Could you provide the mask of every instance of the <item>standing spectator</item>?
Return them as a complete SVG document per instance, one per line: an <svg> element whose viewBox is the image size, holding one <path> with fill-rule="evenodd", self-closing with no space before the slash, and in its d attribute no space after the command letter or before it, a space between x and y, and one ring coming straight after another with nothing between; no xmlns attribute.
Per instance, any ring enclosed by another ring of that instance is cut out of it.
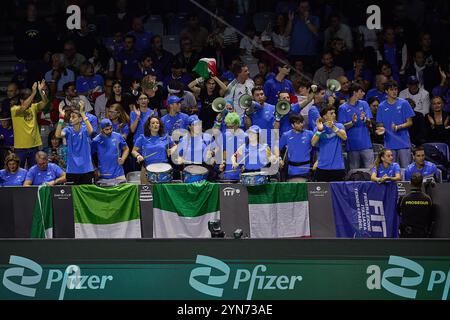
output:
<svg viewBox="0 0 450 320"><path fill-rule="evenodd" d="M410 127L408 129L411 141L415 146L421 145L426 142L426 131L425 118L423 114L417 110L415 101L409 98L405 99L410 105L413 110L415 115L412 120L413 120L413 125Z"/></svg>
<svg viewBox="0 0 450 320"><path fill-rule="evenodd" d="M274 127L275 119L275 106L272 104L266 103L266 97L264 93L263 88L255 86L252 91L253 100L258 103L254 113L245 116L245 125L246 129L250 128L253 125L257 125L261 130L266 130L267 134L265 138L261 131L260 138L270 146L272 146L272 133L271 131Z"/></svg>
<svg viewBox="0 0 450 320"><path fill-rule="evenodd" d="M256 52L256 56L257 56L259 60L263 60L267 62L267 66L269 71L275 71L276 67L280 61L286 61L286 56L284 51L280 49L275 47L272 39L270 35L264 35L261 37L262 49Z"/></svg>
<svg viewBox="0 0 450 320"><path fill-rule="evenodd" d="M54 53L51 58L52 65L52 69L45 73L44 79L49 85L52 96L60 97L64 97L63 88L64 84L75 81L75 75L73 71L64 67L65 63L65 58L64 54L60 53Z"/></svg>
<svg viewBox="0 0 450 320"><path fill-rule="evenodd" d="M437 76L436 78L438 72L434 65L427 65L425 59L424 53L419 50L414 53L413 62L412 66L407 70L407 76L414 76L418 79L420 86L429 92L436 86L437 82Z"/></svg>
<svg viewBox="0 0 450 320"><path fill-rule="evenodd" d="M84 56L77 52L75 43L73 41L69 40L64 43L64 56L65 56L64 60L65 64L64 63L64 68L68 68L72 70L76 75L79 74L81 65L87 60Z"/></svg>
<svg viewBox="0 0 450 320"><path fill-rule="evenodd" d="M236 79L229 83L227 89L225 96L225 100L231 100L233 106L237 113L241 116L243 115L244 111L239 105L239 100L242 95L245 94L251 95L251 91L254 86L253 80L249 78L249 73L248 68L245 64L241 63L236 63L233 67L232 71L236 78Z"/></svg>
<svg viewBox="0 0 450 320"><path fill-rule="evenodd" d="M33 185L35 186L44 185L53 186L62 183L66 182L66 173L56 164L48 162L48 156L44 151L40 151L36 153L35 160L36 164L28 170L23 186L29 186Z"/></svg>
<svg viewBox="0 0 450 320"><path fill-rule="evenodd" d="M414 110L421 113L424 116L429 113L430 107L430 99L429 94L426 90L419 86L419 81L417 77L413 75L413 76L408 77L407 82L408 87L400 92L399 97L403 99L410 99L414 101L415 105Z"/></svg>
<svg viewBox="0 0 450 320"><path fill-rule="evenodd" d="M384 41L379 48L377 61L381 61L385 60L389 63L392 69L392 75L394 76L394 80L399 81L399 76L404 75L407 67L408 52L406 44L404 42L396 40L395 31L393 27L386 27L384 30Z"/></svg>
<svg viewBox="0 0 450 320"><path fill-rule="evenodd" d="M368 101L372 98L374 97L378 99L380 103L386 100L387 99L387 95L385 90L385 86L388 81L387 77L379 73L376 77L376 87L369 90L366 95L366 101Z"/></svg>
<svg viewBox="0 0 450 320"><path fill-rule="evenodd" d="M141 93L138 98L137 103L137 107L131 104L130 125L130 130L134 134L133 141L134 144L139 137L139 136L144 133L144 125L148 118L153 115L157 115L154 110L149 109L148 106L149 101L148 97L145 93Z"/></svg>
<svg viewBox="0 0 450 320"><path fill-rule="evenodd" d="M366 63L365 58L361 55L359 55L355 54L355 56L353 60L353 69L346 72L346 77L351 81L356 81L364 83L366 91L368 89L373 80L373 76L371 71L367 68L366 67Z"/></svg>
<svg viewBox="0 0 450 320"><path fill-rule="evenodd" d="M276 76L275 75L273 72L269 71L269 69L267 61L259 59L257 64L259 73L254 77L260 76L263 77L264 81L266 81Z"/></svg>
<svg viewBox="0 0 450 320"><path fill-rule="evenodd" d="M110 24L116 28L116 30L121 30L119 31L124 32L128 30L130 25L131 25L132 19L131 15L130 14L130 10L128 7L128 1L126 0L116 0L115 3L114 14L111 20Z"/></svg>
<svg viewBox="0 0 450 320"><path fill-rule="evenodd" d="M443 111L443 107L444 103L442 98L438 96L432 98L431 102L432 104L432 109L428 115L426 115L425 120L427 131L427 141L434 142L450 143L450 114Z"/></svg>
<svg viewBox="0 0 450 320"><path fill-rule="evenodd" d="M137 53L141 54L145 52L150 49L150 42L153 36L152 32L145 31L142 19L139 17L134 17L132 21L132 31L128 32L126 36L133 36L135 40L134 47Z"/></svg>
<svg viewBox="0 0 450 320"><path fill-rule="evenodd" d="M320 21L318 17L310 15L310 6L309 1L305 1L301 0L298 9L298 14L294 19L292 25L292 32L290 42L289 56L299 56L303 57L305 64L309 67L315 64L315 57L318 52L317 47L320 25Z"/></svg>
<svg viewBox="0 0 450 320"><path fill-rule="evenodd" d="M122 80L126 84L131 83L134 71L136 70L140 54L139 54L135 48L135 44L136 38L132 35L127 35L124 40L124 48L119 54L117 58L116 78Z"/></svg>
<svg viewBox="0 0 450 320"><path fill-rule="evenodd" d="M366 101L362 100L365 94L362 87L357 84L352 84L349 91L350 98L348 102L339 107L338 118L339 122L343 124L346 130L348 139L347 138L346 149L348 153L349 163L350 169L368 168L372 165L374 160L373 155L372 145L368 128L372 117L370 108Z"/></svg>
<svg viewBox="0 0 450 320"><path fill-rule="evenodd" d="M42 93L45 83L44 81L34 83L32 89L31 94L27 97L24 93L20 100L20 105L12 106L11 111L14 134L14 148L16 153L20 159L21 167L25 167L26 162L29 168L35 164L35 155L42 143L37 120L37 112L38 112L44 109L48 102L47 95ZM33 103L38 89L41 94L42 100L37 103Z"/></svg>
<svg viewBox="0 0 450 320"><path fill-rule="evenodd" d="M352 67L353 56L352 55L345 46L345 44L343 40L339 38L335 38L330 41L332 42L331 43L330 48L333 56L333 60L335 64L335 65L339 66L345 70L346 71L351 69Z"/></svg>
<svg viewBox="0 0 450 320"><path fill-rule="evenodd" d="M319 120L320 116L320 111L326 103L324 98L325 96L325 90L324 88L319 86L314 94L314 99L313 104L310 108L308 112L308 122L309 130L313 132L316 128L316 123L318 118Z"/></svg>
<svg viewBox="0 0 450 320"><path fill-rule="evenodd" d="M419 34L419 47L420 51L422 51L424 55L425 65L428 66L432 67L436 65L437 64L438 56L434 51L432 47L432 38L430 33L426 32L423 32Z"/></svg>
<svg viewBox="0 0 450 320"><path fill-rule="evenodd" d="M369 128L370 132L371 141L375 144L384 145L384 141L383 136L376 133L377 125L376 116L377 118L377 112L380 102L378 98L377 97L373 97L368 100L368 103L371 110L372 115L372 119L371 119Z"/></svg>
<svg viewBox="0 0 450 320"><path fill-rule="evenodd" d="M250 23L245 30L245 34L246 36L241 39L239 49L240 47L240 56L241 60L246 62L249 67L250 75L253 76L257 73L257 58L255 57L257 50L261 48L260 40L258 36L256 35L256 31L255 27Z"/></svg>
<svg viewBox="0 0 450 320"><path fill-rule="evenodd" d="M112 81L112 91L111 91L106 104L106 108L108 108L112 105L114 104L118 104L123 105L124 101L124 99L122 87L121 83L119 80L116 80Z"/></svg>
<svg viewBox="0 0 450 320"><path fill-rule="evenodd" d="M318 163L316 175L316 181L324 182L341 181L345 178L345 168L342 149L342 141L347 141L347 135L345 131L344 126L340 123L335 122L336 116L334 107L326 107L321 110L320 114L321 118L316 121L316 128L310 144L314 147L318 145L320 152L318 158Z"/></svg>
<svg viewBox="0 0 450 320"><path fill-rule="evenodd" d="M129 149L124 138L119 133L113 132L112 122L108 119L103 119L100 124L101 129L101 133L94 138L91 146L93 154L97 154L98 160L98 174L100 179L113 179L125 181L126 180L123 167L129 153Z"/></svg>
<svg viewBox="0 0 450 320"><path fill-rule="evenodd" d="M345 24L341 23L341 18L339 14L332 14L329 18L329 27L325 30L324 34L324 38L325 50L327 46L328 46L332 39L339 38L344 42L345 46L349 51L353 51L353 39L351 29Z"/></svg>
<svg viewBox="0 0 450 320"><path fill-rule="evenodd" d="M102 94L104 83L103 77L99 75L94 73L94 66L89 62L84 62L80 68L80 74L81 74L78 78L76 82L76 89L79 94L88 97L91 101L95 101L96 97Z"/></svg>
<svg viewBox="0 0 450 320"><path fill-rule="evenodd" d="M332 79L336 79L340 76L344 76L344 70L340 67L334 65L334 61L333 56L330 52L325 52L322 56L321 63L322 61L323 66L315 72L313 82L318 84L324 87L326 87L327 80Z"/></svg>
<svg viewBox="0 0 450 320"><path fill-rule="evenodd" d="M127 139L130 131L129 127L130 119L128 115L123 109L120 104L112 104L108 109L107 114L107 118L111 121L112 125L113 132L119 133L124 139Z"/></svg>
<svg viewBox="0 0 450 320"><path fill-rule="evenodd" d="M161 118L161 122L162 122L164 126L165 134L172 136L173 132L179 129L183 129L188 130L188 120L189 116L181 111L181 103L183 99L173 95L168 98L167 104L168 102L168 114L167 114Z"/></svg>
<svg viewBox="0 0 450 320"><path fill-rule="evenodd" d="M350 98L351 97L350 88L352 84L346 76L341 76L336 79L341 85L341 90L335 93L337 99L341 99L345 101L348 101ZM364 91L364 88L360 88L363 89Z"/></svg>
<svg viewBox="0 0 450 320"><path fill-rule="evenodd" d="M104 78L112 78L115 73L115 62L108 52L106 48L102 45L97 45L94 49L92 55L88 60L94 67L94 73L100 75Z"/></svg>
<svg viewBox="0 0 450 320"><path fill-rule="evenodd" d="M96 46L97 42L95 37L89 29L88 25L88 21L82 17L80 25L81 29L75 29L69 37L69 39L73 41L77 49L77 52L86 58L91 57Z"/></svg>
<svg viewBox="0 0 450 320"><path fill-rule="evenodd" d="M289 12L288 18L283 14L278 14L276 20L276 24L274 30L270 34L273 40L274 46L282 50L286 53L290 52L289 51L290 41L290 35L292 31L292 26L294 19L294 12Z"/></svg>
<svg viewBox="0 0 450 320"><path fill-rule="evenodd" d="M100 120L106 117L106 108L109 97L112 95L112 91L114 80L110 78L106 78L105 80L104 91L95 101L94 108L95 114Z"/></svg>
<svg viewBox="0 0 450 320"><path fill-rule="evenodd" d="M158 74L163 78L169 75L172 62L174 58L173 54L163 48L162 39L160 35L155 35L151 41L151 45L150 56L153 62L153 66Z"/></svg>
<svg viewBox="0 0 450 320"><path fill-rule="evenodd" d="M11 106L16 105L19 103L20 98L19 93L19 89L17 84L13 82L12 82L8 84L6 92L6 98L1 102L1 106L0 111L2 116L6 117L10 117L11 115Z"/></svg>
<svg viewBox="0 0 450 320"><path fill-rule="evenodd" d="M49 133L48 138L48 148L46 148L46 154L47 152L49 162L56 164L61 168L65 170L67 166L67 146L64 145L62 139L55 136L56 131L54 130Z"/></svg>
<svg viewBox="0 0 450 320"><path fill-rule="evenodd" d="M4 169L0 170L0 186L6 187L7 186L23 186L27 175L27 170L19 167L20 159L16 154L12 153L5 158L4 164Z"/></svg>
<svg viewBox="0 0 450 320"><path fill-rule="evenodd" d="M286 78L290 73L291 70L288 64L284 63L277 63L277 75L273 78L266 81L264 85L264 92L267 98L267 103L274 105L276 104L278 95L281 91L286 91L293 95L295 94L295 92L291 81Z"/></svg>
<svg viewBox="0 0 450 320"><path fill-rule="evenodd" d="M13 151L14 145L14 132L12 126L12 122L10 117L2 116L0 113L0 165L3 166L3 160L5 159L6 155Z"/></svg>
<svg viewBox="0 0 450 320"><path fill-rule="evenodd" d="M180 38L190 38L192 42L192 49L198 53L202 52L203 48L206 44L206 41L208 37L208 30L201 25L197 13L190 13L187 18L187 27L182 30L180 34Z"/></svg>
<svg viewBox="0 0 450 320"><path fill-rule="evenodd" d="M439 70L441 78L441 81L439 85L434 88L432 92L433 96L438 96L442 98L444 102L443 110L446 112L450 112L450 64L444 68L447 68L445 69L444 69L440 67Z"/></svg>
<svg viewBox="0 0 450 320"><path fill-rule="evenodd" d="M193 93L187 90L184 90L184 87L182 83L175 81L171 81L168 87L169 97L170 99L170 96L175 96L181 99L181 111L187 114L187 115L191 115L198 112L198 109L197 102Z"/></svg>
<svg viewBox="0 0 450 320"><path fill-rule="evenodd" d="M80 111L76 110L73 110L70 115L70 125L62 129L65 117L65 111L60 107L60 119L57 126L55 136L59 138L65 137L67 142L68 149L67 156L67 182L75 185L82 184L92 184L94 181L94 171L91 154L91 141L90 137L94 131L84 111L84 103L80 101ZM82 120L85 126L80 125Z"/></svg>
<svg viewBox="0 0 450 320"><path fill-rule="evenodd" d="M398 97L398 86L396 82L388 82L386 85L387 100L381 103L378 109L376 121L381 125L377 129L377 134L384 134L385 144L385 148L392 150L394 156L394 160L399 162L401 167L404 168L410 163L410 150L411 146L409 133L407 129L413 125L412 117L415 115L413 110L407 101Z"/></svg>
<svg viewBox="0 0 450 320"><path fill-rule="evenodd" d="M163 107L164 94L164 90L162 86L156 81L156 76L154 73L150 73L144 77L142 81L142 91L148 96L149 100L149 108L157 111L161 114L166 111Z"/></svg>

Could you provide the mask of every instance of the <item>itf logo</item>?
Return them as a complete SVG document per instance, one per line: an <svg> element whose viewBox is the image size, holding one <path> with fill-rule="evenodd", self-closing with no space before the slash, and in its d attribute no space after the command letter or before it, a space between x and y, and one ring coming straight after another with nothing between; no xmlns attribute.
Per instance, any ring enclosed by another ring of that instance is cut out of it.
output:
<svg viewBox="0 0 450 320"><path fill-rule="evenodd" d="M4 273L3 280L3 285L8 289L20 295L31 297L35 297L36 292L35 288L27 287L30 286L37 285L41 280L43 270L41 266L33 261L26 258L11 255L9 262L10 264L20 266L7 269ZM25 268L35 273L35 275L25 276ZM13 282L11 278L20 276L20 282L18 283Z"/></svg>
<svg viewBox="0 0 450 320"><path fill-rule="evenodd" d="M198 291L211 296L219 297L223 297L223 289L214 287L211 285L222 285L227 283L230 274L230 270L229 266L220 260L211 257L200 255L198 255L196 261L197 264L202 264L208 267L198 267L192 270L190 276L189 283L191 287ZM217 276L211 276L212 268L216 269L224 274L223 275ZM204 276L208 276L207 284L202 283L195 278Z"/></svg>
<svg viewBox="0 0 450 320"><path fill-rule="evenodd" d="M231 197L235 195L235 194L239 194L240 192L240 190L236 188L228 187L227 187L223 189L223 193L225 197Z"/></svg>

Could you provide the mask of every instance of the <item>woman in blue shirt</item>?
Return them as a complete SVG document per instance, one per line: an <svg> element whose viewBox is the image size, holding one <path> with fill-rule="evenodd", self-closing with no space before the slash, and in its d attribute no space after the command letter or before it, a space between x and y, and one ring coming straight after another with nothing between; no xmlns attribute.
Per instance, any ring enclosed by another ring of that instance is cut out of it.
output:
<svg viewBox="0 0 450 320"><path fill-rule="evenodd" d="M27 174L27 170L19 168L20 159L16 154L12 153L5 158L5 169L0 170L0 186L22 186L25 180Z"/></svg>
<svg viewBox="0 0 450 320"><path fill-rule="evenodd" d="M143 165L141 172L141 182L144 184L148 184L145 168L148 164L163 163L168 163L169 161L168 157L174 152L177 147L174 143L171 137L164 133L164 127L162 121L157 116L150 116L144 124L144 133L140 135L137 139L132 152L132 156L136 158L138 163L142 163Z"/></svg>
<svg viewBox="0 0 450 320"><path fill-rule="evenodd" d="M401 181L401 172L399 164L393 161L393 152L389 149L382 149L375 160L373 168L372 167L371 181L381 183L388 181Z"/></svg>
<svg viewBox="0 0 450 320"><path fill-rule="evenodd" d="M112 121L113 132L115 132L121 134L126 141L130 131L129 125L130 119L128 115L124 110L120 104L116 103L117 104L113 104L108 108L107 113L107 118Z"/></svg>

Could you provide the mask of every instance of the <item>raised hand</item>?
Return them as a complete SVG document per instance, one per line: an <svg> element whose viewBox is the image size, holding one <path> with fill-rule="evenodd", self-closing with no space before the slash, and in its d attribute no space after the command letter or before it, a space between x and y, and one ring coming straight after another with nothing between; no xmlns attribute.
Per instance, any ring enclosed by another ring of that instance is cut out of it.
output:
<svg viewBox="0 0 450 320"><path fill-rule="evenodd" d="M442 67L439 67L439 72L442 80L445 81L447 77L445 72L440 68Z"/></svg>
<svg viewBox="0 0 450 320"><path fill-rule="evenodd" d="M38 87L38 83L36 82L34 82L32 88L32 93L36 93Z"/></svg>
<svg viewBox="0 0 450 320"><path fill-rule="evenodd" d="M80 113L83 115L85 112L85 104L83 100L80 100L79 103L80 109Z"/></svg>
<svg viewBox="0 0 450 320"><path fill-rule="evenodd" d="M65 116L65 112L62 105L60 103L59 108L59 112L60 118L64 118Z"/></svg>
<svg viewBox="0 0 450 320"><path fill-rule="evenodd" d="M355 123L357 122L358 118L356 113L354 113L352 117L352 122Z"/></svg>
<svg viewBox="0 0 450 320"><path fill-rule="evenodd" d="M39 92L42 92L46 84L44 78L41 82L37 82L37 84Z"/></svg>
<svg viewBox="0 0 450 320"><path fill-rule="evenodd" d="M316 121L316 126L318 131L320 131L320 132L324 130L323 118L322 120L322 118L318 118Z"/></svg>
<svg viewBox="0 0 450 320"><path fill-rule="evenodd" d="M360 120L364 122L366 121L366 113L363 111L360 116Z"/></svg>

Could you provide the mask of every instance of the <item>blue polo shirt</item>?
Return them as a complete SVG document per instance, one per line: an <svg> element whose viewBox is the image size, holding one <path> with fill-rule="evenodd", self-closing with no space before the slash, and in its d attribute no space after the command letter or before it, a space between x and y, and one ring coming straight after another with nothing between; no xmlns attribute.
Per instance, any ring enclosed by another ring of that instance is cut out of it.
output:
<svg viewBox="0 0 450 320"><path fill-rule="evenodd" d="M283 91L287 91L291 94L295 94L295 90L294 89L291 81L287 79L283 79L281 82L277 80L275 79L277 78L272 78L268 80L267 80L264 85L264 92L267 98L267 103L272 105L276 104L278 100L278 96L279 92Z"/></svg>
<svg viewBox="0 0 450 320"><path fill-rule="evenodd" d="M392 150L396 150L410 148L410 138L408 129L402 129L395 132L392 129L392 124L399 125L405 123L407 119L415 116L414 111L406 100L399 98L398 97L394 104L389 104L387 100L380 104L377 110L376 123L383 123L385 130L385 147Z"/></svg>
<svg viewBox="0 0 450 320"><path fill-rule="evenodd" d="M317 46L318 36L314 35L309 29L305 22L296 17L293 23L291 37L290 45L289 56L300 56L304 55L308 56L317 55ZM314 16L310 16L309 20L312 24L318 28L320 27L320 21L318 17Z"/></svg>
<svg viewBox="0 0 450 320"><path fill-rule="evenodd" d="M318 168L324 170L344 170L345 168L342 150L342 139L338 137L338 135L332 131L332 129L325 126L324 132L321 135L318 144L320 151L318 158ZM340 129L345 130L344 126L340 123L335 123L335 126ZM316 127L314 134L318 131Z"/></svg>
<svg viewBox="0 0 450 320"><path fill-rule="evenodd" d="M286 159L286 165L287 161L300 163L310 161L310 157L312 149L311 140L313 136L312 131L306 130L299 132L297 132L293 129L283 134L280 141L280 150L287 146L288 150L288 155ZM296 166L288 165L288 176L303 175L308 175L311 164L310 163L300 166Z"/></svg>
<svg viewBox="0 0 450 320"><path fill-rule="evenodd" d="M140 118L139 118L136 130L134 133L133 141L134 143L135 144L140 135L144 134L144 126L146 122L152 115L156 115L153 110L149 109L145 112L141 111ZM130 123L134 123L137 117L136 113L133 110L130 114Z"/></svg>
<svg viewBox="0 0 450 320"><path fill-rule="evenodd" d="M64 132L66 138L67 144L67 173L72 174L81 174L90 172L94 171L91 154L91 140L85 127L81 127L77 133L72 127L65 127L62 132Z"/></svg>
<svg viewBox="0 0 450 320"><path fill-rule="evenodd" d="M291 115L297 114L296 115L300 114L301 109L298 103L291 105L291 109L289 113L287 115L283 116L280 122L280 137L286 132L290 131L292 128L292 126L289 119Z"/></svg>
<svg viewBox="0 0 450 320"><path fill-rule="evenodd" d="M424 178L428 176L434 176L437 172L437 168L435 164L428 161L425 161L424 166L423 168L419 170L416 166L415 162L414 162L409 165L408 166L405 171L405 181L410 181L412 176L414 173L419 172Z"/></svg>
<svg viewBox="0 0 450 320"><path fill-rule="evenodd" d="M370 134L365 122L360 121L360 116L362 112L365 112L367 119L372 119L371 111L369 105L364 100L358 100L356 105L352 105L348 102L344 104L339 107L338 116L339 122L343 124L347 123L351 121L354 114L358 115L357 116L357 120L351 128L347 130L347 140L346 147L347 151L359 151L373 148L371 143Z"/></svg>
<svg viewBox="0 0 450 320"><path fill-rule="evenodd" d="M114 179L124 175L124 171L122 166L118 164L118 158L122 155L122 151L127 145L123 137L118 133L112 132L111 136L108 137L102 134L97 135L93 140L91 146L92 152L93 154L97 153L98 157L98 169L101 178L106 179Z"/></svg>
<svg viewBox="0 0 450 320"><path fill-rule="evenodd" d="M399 174L402 172L398 163L394 162L387 168L385 168L381 163L378 167L378 168L373 167L371 171L372 173L376 173L377 174L377 178L381 178L385 175L387 175L389 177L396 177L394 176L398 173Z"/></svg>
<svg viewBox="0 0 450 320"><path fill-rule="evenodd" d="M161 119L164 125L165 134L172 135L173 131L179 129L188 129L188 120L189 116L186 114L181 112L173 116L169 114L164 115Z"/></svg>
<svg viewBox="0 0 450 320"><path fill-rule="evenodd" d="M271 130L273 129L275 118L274 114L275 108L273 105L266 103L261 107L257 108L257 109L250 117L253 125L260 127L260 129L264 129L267 130L267 142L270 146L271 144Z"/></svg>
<svg viewBox="0 0 450 320"><path fill-rule="evenodd" d="M320 117L320 113L318 108L316 105L312 105L308 112L308 126L310 131L314 131L316 128L316 122Z"/></svg>
<svg viewBox="0 0 450 320"><path fill-rule="evenodd" d="M380 103L386 100L387 98L387 93L383 91L384 92L379 92L377 88L372 88L374 89L371 89L366 93L365 100L368 101L373 97L377 97L380 102Z"/></svg>
<svg viewBox="0 0 450 320"><path fill-rule="evenodd" d="M47 168L46 170L42 170L36 165L30 168L26 176L25 180L33 182L32 183L32 185L41 185L47 182L49 182L61 177L64 172L59 166L53 163L48 163Z"/></svg>
<svg viewBox="0 0 450 320"><path fill-rule="evenodd" d="M123 124L125 125L121 126L118 124L112 123L113 132L114 132L118 133L122 135L124 134L128 136L130 131L129 126L128 124Z"/></svg>
<svg viewBox="0 0 450 320"><path fill-rule="evenodd" d="M23 186L23 184L26 178L27 174L27 170L21 168L20 167L16 173L11 173L4 169L0 171L0 186Z"/></svg>
<svg viewBox="0 0 450 320"><path fill-rule="evenodd" d="M94 89L99 86L102 87L104 86L104 82L102 76L95 74L89 79L83 76L78 77L77 81L76 82L76 88L77 92L84 93Z"/></svg>
<svg viewBox="0 0 450 320"><path fill-rule="evenodd" d="M146 166L150 164L159 163L168 163L167 149L173 147L174 143L171 137L167 135L159 136L146 136L142 134L138 137L134 146L137 150L144 158Z"/></svg>

